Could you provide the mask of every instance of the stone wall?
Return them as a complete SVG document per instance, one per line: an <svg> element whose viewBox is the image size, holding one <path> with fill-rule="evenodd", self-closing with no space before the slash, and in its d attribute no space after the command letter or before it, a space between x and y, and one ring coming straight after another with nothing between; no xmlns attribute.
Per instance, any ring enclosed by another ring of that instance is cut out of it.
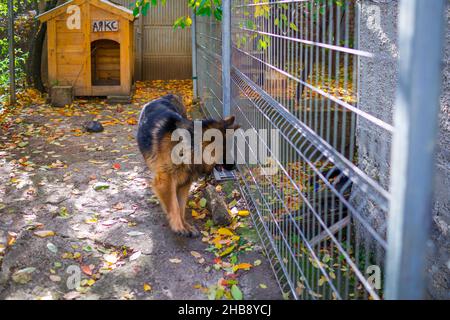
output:
<svg viewBox="0 0 450 320"><path fill-rule="evenodd" d="M388 123L392 124L392 117L395 100L395 94L398 75L398 43L397 39L398 1L394 0L384 3L368 0L361 0L360 38L359 43L360 49L373 53L375 57L371 59L362 58L360 64L359 105L361 109L370 113ZM436 178L434 200L433 219L428 257L428 290L430 298L437 299L450 299L450 104L450 4L447 11L447 25L445 51L443 66L443 94L441 100L441 112L439 118L439 134L436 158ZM366 121L359 119L357 126L356 142L358 147L358 166L385 188L389 188L390 156L391 136L382 130L370 125ZM375 210L369 204L362 212L368 217L377 231L384 232L386 219L385 214L380 210Z"/></svg>
<svg viewBox="0 0 450 320"><path fill-rule="evenodd" d="M441 101L441 111L439 117L439 131L436 161L436 180L434 198L433 220L431 233L432 237L432 244L429 256L429 273L430 277L429 288L430 295L434 298L441 299L450 299L450 5L449 3L446 15L446 22L447 28L445 42L445 48L443 66L443 85Z"/></svg>

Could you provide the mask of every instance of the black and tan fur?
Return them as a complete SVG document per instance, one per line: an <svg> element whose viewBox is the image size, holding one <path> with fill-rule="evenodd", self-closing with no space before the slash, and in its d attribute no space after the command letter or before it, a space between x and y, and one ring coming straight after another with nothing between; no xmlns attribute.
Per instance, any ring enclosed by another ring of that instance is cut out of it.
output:
<svg viewBox="0 0 450 320"><path fill-rule="evenodd" d="M177 165L173 163L171 157L172 149L178 142L171 141L172 132L178 128L190 130L193 134L194 122L187 118L185 108L180 97L173 95L167 95L145 105L140 116L137 137L138 145L148 167L154 174L152 188L167 215L170 226L174 232L187 236L199 235L197 229L186 221L185 210L190 188L193 181L202 175L211 173L219 159L214 159L213 164L183 164ZM225 129L236 129L237 127L234 123L234 117L230 117L223 120L202 119L202 131L212 128L218 129L225 135ZM232 169L235 164L224 164L225 169Z"/></svg>

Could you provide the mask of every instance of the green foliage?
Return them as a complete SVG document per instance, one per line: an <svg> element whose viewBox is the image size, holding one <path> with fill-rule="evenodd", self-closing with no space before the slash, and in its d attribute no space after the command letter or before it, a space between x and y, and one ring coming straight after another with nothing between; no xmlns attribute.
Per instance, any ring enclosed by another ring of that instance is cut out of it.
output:
<svg viewBox="0 0 450 320"><path fill-rule="evenodd" d="M30 10L35 4L37 0L13 0L13 6L15 18L14 30L15 56L15 77L19 85L25 83L25 78L26 76L25 69L29 55L27 46L28 42L27 36L32 27L32 24L34 15L30 14ZM9 15L8 10L7 0L0 0L0 95L4 95L7 91L9 84L9 47L7 23Z"/></svg>
<svg viewBox="0 0 450 320"><path fill-rule="evenodd" d="M222 18L222 13L221 0L187 0L187 4L193 11L197 16L209 16L213 15L220 22ZM155 7L159 5L165 6L167 0L136 0L131 3L131 5L133 8L133 13L136 17L141 10L142 15L146 16L150 7ZM183 29L190 26L192 23L192 19L188 16L181 16L175 20L173 25L174 29L181 28Z"/></svg>

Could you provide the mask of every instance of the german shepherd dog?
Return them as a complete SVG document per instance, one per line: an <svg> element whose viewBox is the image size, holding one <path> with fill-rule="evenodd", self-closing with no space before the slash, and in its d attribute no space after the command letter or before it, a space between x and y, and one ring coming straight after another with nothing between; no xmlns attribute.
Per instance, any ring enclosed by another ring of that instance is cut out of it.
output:
<svg viewBox="0 0 450 320"><path fill-rule="evenodd" d="M192 182L200 176L206 174L211 174L214 168L230 170L235 168L234 162L227 164L225 160L226 156L225 144L226 129L238 129L234 117L229 117L223 120L215 120L209 119L201 120L202 132L209 129L219 129L224 138L224 151L217 155L218 159L210 159L206 162L202 159L201 164L196 164L192 161L188 164L174 164L171 157L173 148L178 142L171 139L172 133L179 128L188 130L193 138L194 127L194 121L188 120L185 107L180 97L175 95L167 95L145 104L141 112L138 125L137 140L139 148L148 167L154 174L152 188L168 218L169 225L175 233L185 236L195 236L199 234L195 227L187 223L185 215L185 209L190 188ZM194 139L188 145L194 150Z"/></svg>

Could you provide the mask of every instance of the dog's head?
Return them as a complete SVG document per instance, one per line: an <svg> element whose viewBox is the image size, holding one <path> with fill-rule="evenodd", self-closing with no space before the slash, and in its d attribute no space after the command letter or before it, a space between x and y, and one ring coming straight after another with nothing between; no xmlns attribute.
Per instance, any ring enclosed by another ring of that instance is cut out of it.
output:
<svg viewBox="0 0 450 320"><path fill-rule="evenodd" d="M218 171L227 170L234 170L236 166L234 158L234 150L233 145L234 131L241 127L235 123L235 118L233 115L222 120L205 120L202 122L203 126L203 139L204 171L210 174L215 167Z"/></svg>

